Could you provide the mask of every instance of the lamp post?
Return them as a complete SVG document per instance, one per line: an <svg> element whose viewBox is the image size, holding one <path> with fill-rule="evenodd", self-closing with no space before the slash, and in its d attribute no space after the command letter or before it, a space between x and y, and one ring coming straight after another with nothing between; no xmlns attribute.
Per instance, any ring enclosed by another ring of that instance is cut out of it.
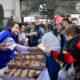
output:
<svg viewBox="0 0 80 80"><path fill-rule="evenodd" d="M40 4L39 8L39 12L41 12L44 16L45 14L46 20L46 24L47 22L47 11L46 4Z"/></svg>

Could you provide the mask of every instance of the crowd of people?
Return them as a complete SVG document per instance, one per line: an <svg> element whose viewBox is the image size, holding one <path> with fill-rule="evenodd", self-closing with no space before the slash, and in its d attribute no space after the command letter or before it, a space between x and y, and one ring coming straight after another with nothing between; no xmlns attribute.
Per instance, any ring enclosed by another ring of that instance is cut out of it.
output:
<svg viewBox="0 0 80 80"><path fill-rule="evenodd" d="M41 24L43 23L38 24L34 22L27 23L23 24L24 23L19 23L12 21L8 21L7 24L7 28L1 32L0 33L0 69L1 69L7 66L7 65L13 58L15 54L13 53L16 51L25 52L32 51L37 49L41 49L44 53L46 58L46 67L48 71L50 79L51 80L73 80L71 79L73 76L69 79L68 78L66 73L66 75L64 79L61 79L61 75L65 72L61 72L61 70L64 68L61 68L66 66L65 70L66 70L68 74L69 72L70 74L69 70L72 64L73 64L75 70L77 66L79 69L80 67L80 35L80 27L76 18L71 20L70 20L67 18L63 18L61 22L60 23L56 23L54 19L54 24L49 24L51 23L45 24ZM38 44L43 44L44 50L36 46L40 45ZM80 78L79 76L78 79L73 79L74 80L79 80ZM13 44L9 47L8 46L9 44Z"/></svg>

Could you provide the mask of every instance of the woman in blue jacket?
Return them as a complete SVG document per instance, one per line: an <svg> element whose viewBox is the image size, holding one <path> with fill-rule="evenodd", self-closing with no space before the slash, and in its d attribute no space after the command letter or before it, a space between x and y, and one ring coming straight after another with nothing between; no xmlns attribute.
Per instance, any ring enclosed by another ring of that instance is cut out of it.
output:
<svg viewBox="0 0 80 80"><path fill-rule="evenodd" d="M18 36L19 32L19 26L17 22L8 22L7 25L8 28L4 30L0 33L0 45L2 42L3 44L2 46L1 44L0 53L0 69L4 68L5 67L6 67L9 62L14 56L14 51L16 50L20 51L24 52L22 51L26 52L32 50L32 48L28 48L28 47L17 44L17 41L16 36ZM8 48L7 43L11 43L13 44L9 47ZM3 42L4 42L5 43L3 43ZM4 48L4 49L3 50L3 48Z"/></svg>

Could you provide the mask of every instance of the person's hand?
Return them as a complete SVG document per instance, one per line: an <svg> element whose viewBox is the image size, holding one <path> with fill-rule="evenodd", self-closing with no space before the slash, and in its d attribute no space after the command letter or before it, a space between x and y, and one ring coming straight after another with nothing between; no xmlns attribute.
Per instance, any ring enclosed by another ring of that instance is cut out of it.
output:
<svg viewBox="0 0 80 80"><path fill-rule="evenodd" d="M0 43L0 50L4 51L8 50L7 44L4 42L2 43Z"/></svg>
<svg viewBox="0 0 80 80"><path fill-rule="evenodd" d="M64 50L63 49L63 54L66 54L68 52Z"/></svg>
<svg viewBox="0 0 80 80"><path fill-rule="evenodd" d="M39 44L38 47L39 48L45 53L50 53L51 51L51 49L47 46L43 44Z"/></svg>

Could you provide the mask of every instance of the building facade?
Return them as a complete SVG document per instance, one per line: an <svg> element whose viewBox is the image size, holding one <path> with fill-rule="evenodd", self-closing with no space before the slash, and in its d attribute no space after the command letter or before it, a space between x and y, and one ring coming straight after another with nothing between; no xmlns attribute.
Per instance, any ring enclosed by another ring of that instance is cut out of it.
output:
<svg viewBox="0 0 80 80"><path fill-rule="evenodd" d="M14 19L19 22L21 22L21 18L20 9L20 0L0 0L0 4L2 4L4 11L4 15L5 19L10 19L8 18L13 17L13 19Z"/></svg>

